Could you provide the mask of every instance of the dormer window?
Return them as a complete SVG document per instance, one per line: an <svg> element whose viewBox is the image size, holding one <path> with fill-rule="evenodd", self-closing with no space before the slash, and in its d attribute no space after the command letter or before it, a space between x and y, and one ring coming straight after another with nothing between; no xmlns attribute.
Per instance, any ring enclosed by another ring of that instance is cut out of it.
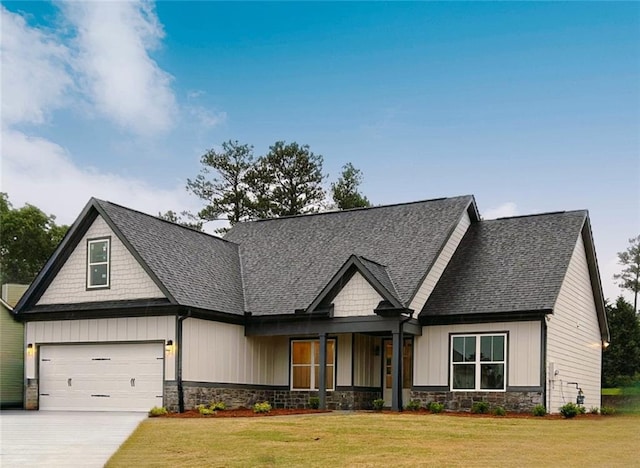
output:
<svg viewBox="0 0 640 468"><path fill-rule="evenodd" d="M87 289L106 288L110 286L110 238L96 239L88 240L87 267Z"/></svg>

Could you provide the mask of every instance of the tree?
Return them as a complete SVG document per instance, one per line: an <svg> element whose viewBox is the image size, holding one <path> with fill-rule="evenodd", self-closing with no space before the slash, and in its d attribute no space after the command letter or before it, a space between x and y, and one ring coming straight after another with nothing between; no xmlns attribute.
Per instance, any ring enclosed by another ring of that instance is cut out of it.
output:
<svg viewBox="0 0 640 468"><path fill-rule="evenodd" d="M635 238L629 239L630 246L624 251L618 253L618 263L624 266L622 273L614 275L614 278L620 281L618 284L620 288L630 290L634 295L634 301L633 308L634 312L638 313L637 303L638 295L640 288L640 235Z"/></svg>
<svg viewBox="0 0 640 468"><path fill-rule="evenodd" d="M353 163L347 163L344 167L340 177L336 182L331 184L332 197L338 208L342 210L363 207L370 207L371 205L368 199L359 192L358 188L362 182L363 178L362 172L351 164Z"/></svg>
<svg viewBox="0 0 640 468"><path fill-rule="evenodd" d="M13 208L6 193L0 193L0 283L29 283L33 281L66 233L68 226L58 226L55 222L55 216L47 215L35 206L28 204L18 209Z"/></svg>
<svg viewBox="0 0 640 468"><path fill-rule="evenodd" d="M318 211L325 197L325 193L322 184L324 177L322 173L323 157L312 153L308 145L299 145L295 142L287 144L283 141L277 141L266 155L259 158L255 167L250 171L247 179L253 195L253 216L260 218L294 215Z"/></svg>
<svg viewBox="0 0 640 468"><path fill-rule="evenodd" d="M603 387L616 387L634 379L637 373L640 373L640 323L631 305L623 297L619 297L614 305L606 304L606 310L610 333L610 345L603 351Z"/></svg>
<svg viewBox="0 0 640 468"><path fill-rule="evenodd" d="M184 211L179 214L171 210L169 210L164 213L158 213L158 218L177 224L190 228L195 230L202 231L203 227L203 221L198 221L195 216L188 212Z"/></svg>
<svg viewBox="0 0 640 468"><path fill-rule="evenodd" d="M198 214L199 218L205 221L224 219L228 220L231 225L243 220L250 219L253 209L246 178L248 170L254 167L253 154L253 147L230 140L222 144L222 152L210 149L201 157L202 169L194 180L188 179L186 189L205 201L206 205ZM210 178L211 172L215 172L214 176Z"/></svg>

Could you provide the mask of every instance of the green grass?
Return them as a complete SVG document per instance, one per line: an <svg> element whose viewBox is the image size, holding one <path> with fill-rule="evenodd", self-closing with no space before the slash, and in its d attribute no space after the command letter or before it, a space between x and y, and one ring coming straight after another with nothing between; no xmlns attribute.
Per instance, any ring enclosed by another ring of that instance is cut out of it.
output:
<svg viewBox="0 0 640 468"><path fill-rule="evenodd" d="M156 418L144 421L111 459L107 467L154 466L313 466L321 467L354 466L630 466L637 462L639 416L586 417L569 420L536 418L526 419L464 417L407 413L402 414L356 413L352 414L252 418L190 419Z"/></svg>

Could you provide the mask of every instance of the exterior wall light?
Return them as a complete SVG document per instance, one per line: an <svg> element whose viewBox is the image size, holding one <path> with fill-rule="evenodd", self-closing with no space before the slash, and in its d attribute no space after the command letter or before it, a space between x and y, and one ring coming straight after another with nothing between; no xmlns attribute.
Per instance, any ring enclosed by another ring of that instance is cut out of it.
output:
<svg viewBox="0 0 640 468"><path fill-rule="evenodd" d="M27 346L27 353L30 357L31 356L34 354L34 345L31 343L30 342Z"/></svg>
<svg viewBox="0 0 640 468"><path fill-rule="evenodd" d="M602 341L602 348L605 349L609 347L610 343L609 341Z"/></svg>
<svg viewBox="0 0 640 468"><path fill-rule="evenodd" d="M168 340L166 343L165 348L168 353L172 352L173 348L173 340Z"/></svg>

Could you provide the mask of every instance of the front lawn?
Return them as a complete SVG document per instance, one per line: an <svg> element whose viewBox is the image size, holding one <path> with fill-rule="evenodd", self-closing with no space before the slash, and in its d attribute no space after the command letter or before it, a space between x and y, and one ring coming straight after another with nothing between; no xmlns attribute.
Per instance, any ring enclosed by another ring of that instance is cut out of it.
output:
<svg viewBox="0 0 640 468"><path fill-rule="evenodd" d="M571 420L553 419L482 418L408 413L397 414L359 413L263 418L184 419L160 418L145 420L108 463L107 467L156 466L424 466L630 466L638 462L638 431L640 420L638 416L580 417Z"/></svg>

